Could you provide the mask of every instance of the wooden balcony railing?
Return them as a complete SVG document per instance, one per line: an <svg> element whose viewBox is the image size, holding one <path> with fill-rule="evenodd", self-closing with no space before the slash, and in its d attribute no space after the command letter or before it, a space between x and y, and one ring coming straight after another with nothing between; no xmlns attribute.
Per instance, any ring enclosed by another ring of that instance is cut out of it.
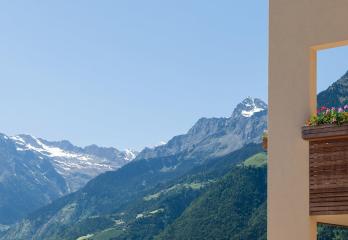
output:
<svg viewBox="0 0 348 240"><path fill-rule="evenodd" d="M309 141L309 188L310 198L309 202L310 210L310 215L327 215L348 214L348 125L336 126L338 125L322 125L324 126L303 127L302 132L302 138Z"/></svg>

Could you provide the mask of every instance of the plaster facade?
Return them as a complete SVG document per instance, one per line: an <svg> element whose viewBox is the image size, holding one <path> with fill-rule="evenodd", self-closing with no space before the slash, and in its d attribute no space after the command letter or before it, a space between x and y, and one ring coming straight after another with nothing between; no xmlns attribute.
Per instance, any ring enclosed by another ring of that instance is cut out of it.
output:
<svg viewBox="0 0 348 240"><path fill-rule="evenodd" d="M301 128L309 116L316 111L316 53L320 50L348 44L348 0L269 0L269 7L270 11L269 26L269 126L268 132L269 136L268 152L269 156L268 179L268 240L316 240L317 222L321 222L348 226L348 215L318 216L312 218L309 214L309 185L308 142L301 139Z"/></svg>

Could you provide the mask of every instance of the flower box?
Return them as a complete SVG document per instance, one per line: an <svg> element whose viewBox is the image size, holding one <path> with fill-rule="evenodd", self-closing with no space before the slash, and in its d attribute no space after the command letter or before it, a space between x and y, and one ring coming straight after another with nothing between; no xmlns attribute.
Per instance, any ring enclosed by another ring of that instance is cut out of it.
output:
<svg viewBox="0 0 348 240"><path fill-rule="evenodd" d="M310 215L327 215L348 214L348 124L342 125L330 125L308 126L302 128L302 138L309 141L309 171Z"/></svg>
<svg viewBox="0 0 348 240"><path fill-rule="evenodd" d="M310 126L306 126L302 128L302 135L303 139L311 141L325 140L329 139L342 138L348 138L348 124L341 125L327 124L328 125Z"/></svg>

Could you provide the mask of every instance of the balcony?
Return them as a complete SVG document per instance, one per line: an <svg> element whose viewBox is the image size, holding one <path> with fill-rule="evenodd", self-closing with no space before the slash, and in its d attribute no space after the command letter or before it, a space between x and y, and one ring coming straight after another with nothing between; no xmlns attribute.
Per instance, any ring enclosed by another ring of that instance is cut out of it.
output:
<svg viewBox="0 0 348 240"><path fill-rule="evenodd" d="M303 127L302 132L302 138L309 141L309 188L310 198L309 207L310 215L329 215L348 214L348 125L343 125L339 126L335 125L324 125L322 126Z"/></svg>

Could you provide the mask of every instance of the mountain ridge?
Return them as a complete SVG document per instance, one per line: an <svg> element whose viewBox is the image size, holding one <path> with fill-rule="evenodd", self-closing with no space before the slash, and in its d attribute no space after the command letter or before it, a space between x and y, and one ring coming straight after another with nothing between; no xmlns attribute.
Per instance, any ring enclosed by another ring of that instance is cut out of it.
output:
<svg viewBox="0 0 348 240"><path fill-rule="evenodd" d="M137 152L129 151L119 151L118 149L111 147L100 147L96 145L91 145L84 147L77 147L67 140L57 141L51 141L24 134L17 135L8 137L9 139L13 140L18 151L32 151L40 157L46 157L50 158L53 165L58 173L62 175L66 181L69 187L69 192L76 191L94 177L106 171L116 170L135 158Z"/></svg>
<svg viewBox="0 0 348 240"><path fill-rule="evenodd" d="M186 134L178 135L174 137L165 144L154 148L146 148L137 155L136 159L144 159L174 155L184 151L189 152L188 157L205 157L205 158L221 156L237 149L246 144L261 141L260 136L267 127L267 112L268 108L267 104L260 99L248 97L238 104L237 104L230 117L225 117L201 118L190 128ZM232 141L240 144L232 145L228 144ZM242 122L243 124L237 124Z"/></svg>

